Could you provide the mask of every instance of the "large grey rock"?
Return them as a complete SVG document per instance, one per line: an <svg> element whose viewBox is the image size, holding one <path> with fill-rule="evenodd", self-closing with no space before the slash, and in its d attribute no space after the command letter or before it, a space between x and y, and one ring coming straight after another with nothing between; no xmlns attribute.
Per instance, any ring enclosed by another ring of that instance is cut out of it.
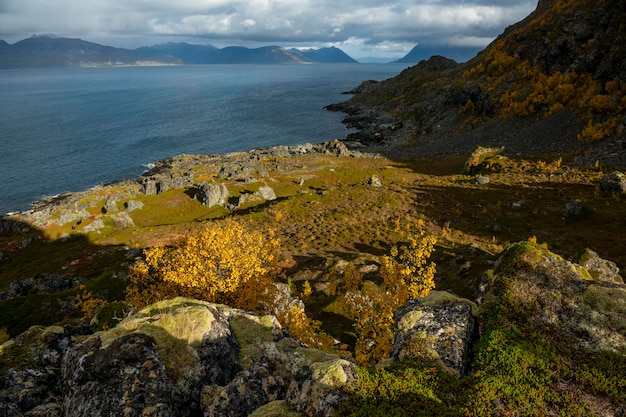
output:
<svg viewBox="0 0 626 417"><path fill-rule="evenodd" d="M494 303L512 305L503 313L508 315L507 320L517 321L557 340L567 340L571 349L581 349L594 352L601 351L623 352L626 347L626 287L622 284L600 281L594 278L594 273L580 265L566 260L542 246L529 242L519 242L510 246L499 259L481 306L487 308Z"/></svg>
<svg viewBox="0 0 626 417"><path fill-rule="evenodd" d="M392 357L399 360L406 358L413 357L441 360L445 365L463 375L468 372L472 346L477 337L476 306L467 300L463 300L448 293L436 291L432 291L426 298L410 300L396 312L396 331Z"/></svg>
<svg viewBox="0 0 626 417"><path fill-rule="evenodd" d="M134 222L127 211L123 211L123 212L116 213L111 216L111 219L116 227L119 228L125 228L134 226Z"/></svg>
<svg viewBox="0 0 626 417"><path fill-rule="evenodd" d="M142 209L144 205L145 204L140 201L136 200L129 200L126 204L125 202L125 207L128 212L131 212L137 210Z"/></svg>
<svg viewBox="0 0 626 417"><path fill-rule="evenodd" d="M228 200L229 194L228 188L223 184L202 183L198 185L198 192L195 197L204 205L208 207L212 207L218 205L222 206L226 204Z"/></svg>
<svg viewBox="0 0 626 417"><path fill-rule="evenodd" d="M269 187L268 185L264 185L259 188L259 189L255 194L257 195L263 199L268 201L272 201L276 199L277 197L275 192L273 188Z"/></svg>

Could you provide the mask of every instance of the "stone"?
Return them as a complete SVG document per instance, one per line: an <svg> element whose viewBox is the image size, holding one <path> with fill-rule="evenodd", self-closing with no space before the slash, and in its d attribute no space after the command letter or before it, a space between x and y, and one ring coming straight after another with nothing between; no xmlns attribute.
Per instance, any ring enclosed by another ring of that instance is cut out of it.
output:
<svg viewBox="0 0 626 417"><path fill-rule="evenodd" d="M580 199L575 199L567 203L563 218L565 220L567 220L580 215L584 212L584 207Z"/></svg>
<svg viewBox="0 0 626 417"><path fill-rule="evenodd" d="M83 232L86 233L97 231L106 227L105 226L103 219L99 218L91 222L83 227Z"/></svg>
<svg viewBox="0 0 626 417"><path fill-rule="evenodd" d="M577 263L588 270L594 279L601 281L613 283L623 283L623 279L620 274L620 269L614 262L601 258L596 252L588 248L587 247L579 257L578 255Z"/></svg>
<svg viewBox="0 0 626 417"><path fill-rule="evenodd" d="M131 212L137 210L142 209L144 205L145 204L137 200L129 200L126 204L125 202L125 207L128 212Z"/></svg>
<svg viewBox="0 0 626 417"><path fill-rule="evenodd" d="M490 177L485 175L478 175L471 179L470 182L473 185L484 185L490 183Z"/></svg>
<svg viewBox="0 0 626 417"><path fill-rule="evenodd" d="M196 197L200 203L208 207L212 207L218 205L223 206L228 202L229 192L226 186L222 184L203 183L198 185L198 191Z"/></svg>
<svg viewBox="0 0 626 417"><path fill-rule="evenodd" d="M472 348L477 336L478 330L476 316L477 307L471 302L448 293L437 291L431 291L427 297L409 301L395 313L396 331L391 356L397 360L413 357L440 360L448 367L462 375L468 374Z"/></svg>
<svg viewBox="0 0 626 417"><path fill-rule="evenodd" d="M264 185L259 188L259 189L255 194L265 200L270 201L276 200L277 197L275 193L274 189L266 185Z"/></svg>
<svg viewBox="0 0 626 417"><path fill-rule="evenodd" d="M626 194L626 177L623 173L618 171L615 171L608 174L604 175L600 181L600 187L602 191L611 193Z"/></svg>
<svg viewBox="0 0 626 417"><path fill-rule="evenodd" d="M58 221L60 225L71 223L75 223L81 221L85 218L89 217L90 213L85 209L77 210L72 209L62 210Z"/></svg>
<svg viewBox="0 0 626 417"><path fill-rule="evenodd" d="M379 176L375 174L370 177L370 179L366 182L366 186L367 185L375 187L382 187L382 182Z"/></svg>
<svg viewBox="0 0 626 417"><path fill-rule="evenodd" d="M118 196L112 196L107 199L103 208L103 213L115 213L119 211L119 207L118 204L121 200L122 199Z"/></svg>
<svg viewBox="0 0 626 417"><path fill-rule="evenodd" d="M111 219L114 223L115 227L119 228L123 228L132 227L135 225L133 219L132 219L127 211L123 211L112 215Z"/></svg>
<svg viewBox="0 0 626 417"><path fill-rule="evenodd" d="M621 284L595 280L592 272L578 264L570 262L539 244L528 242L519 242L509 246L498 261L491 280L483 299L481 308L497 302L508 320L517 321L557 340L567 340L571 349L582 349L594 352L604 351L623 352L626 347L626 287ZM514 312L513 306L507 307L507 303L514 303Z"/></svg>

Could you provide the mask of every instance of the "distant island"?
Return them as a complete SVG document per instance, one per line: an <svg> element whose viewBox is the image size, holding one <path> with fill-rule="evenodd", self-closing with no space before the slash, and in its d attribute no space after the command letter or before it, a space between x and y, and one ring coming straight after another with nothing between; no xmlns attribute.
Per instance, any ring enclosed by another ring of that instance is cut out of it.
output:
<svg viewBox="0 0 626 417"><path fill-rule="evenodd" d="M12 44L0 39L0 69L93 66L134 66L220 64L326 64L355 63L359 62L337 47L309 48L285 48L278 46L267 46L256 48L250 48L239 46L220 48L210 45L191 44L183 42L171 42L133 49L116 48L79 39L59 37L52 35L34 35ZM476 55L478 48L456 47L419 44L403 57L390 63L401 63L416 64L438 54L462 63ZM364 58L362 62L389 63L379 58Z"/></svg>
<svg viewBox="0 0 626 417"><path fill-rule="evenodd" d="M211 64L303 64L326 63L354 63L358 62L337 47L329 47L317 49L288 49L277 46L267 46L253 49L236 46L226 47L221 49L211 45L196 45L185 43L166 43L132 50L101 45L80 39L65 38L46 35L41 37L36 35L12 44L0 40L0 68L31 68L89 66L127 66Z"/></svg>

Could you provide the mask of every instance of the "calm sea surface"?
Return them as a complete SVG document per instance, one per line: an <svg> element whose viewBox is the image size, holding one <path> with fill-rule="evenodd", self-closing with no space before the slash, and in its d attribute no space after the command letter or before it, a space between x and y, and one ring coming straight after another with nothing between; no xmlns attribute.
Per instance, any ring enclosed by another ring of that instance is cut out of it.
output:
<svg viewBox="0 0 626 417"><path fill-rule="evenodd" d="M340 93L355 87L366 79L382 80L397 75L407 65L393 64L321 64L317 65L232 65L100 68L74 68L0 71L0 213L29 209L30 202L67 191L83 190L99 184L126 178L137 178L151 162L182 153L222 153L263 147L325 141L345 137L348 132L340 122L344 115L323 110L324 105L350 98Z"/></svg>

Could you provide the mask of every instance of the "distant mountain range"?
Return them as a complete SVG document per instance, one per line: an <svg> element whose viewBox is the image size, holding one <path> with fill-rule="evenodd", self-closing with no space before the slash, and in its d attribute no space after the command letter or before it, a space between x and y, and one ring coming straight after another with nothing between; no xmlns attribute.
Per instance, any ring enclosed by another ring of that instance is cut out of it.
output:
<svg viewBox="0 0 626 417"><path fill-rule="evenodd" d="M82 40L50 36L34 36L12 44L0 40L0 68L56 67L77 66L155 65L178 64L300 64L323 63L353 63L358 62L339 49L334 47L316 49L287 49L277 46L269 46L252 49L234 46L221 49L211 45L194 45L186 43L167 43L132 50L102 45Z"/></svg>
<svg viewBox="0 0 626 417"><path fill-rule="evenodd" d="M36 35L12 44L0 39L0 68L31 68L80 66L169 65L218 64L302 64L325 63L354 63L358 62L336 46L317 49L288 49L277 46L267 46L253 49L236 46L220 48L210 45L200 45L181 42L175 43L165 43L131 50L97 44L80 39L66 38L49 35ZM393 63L416 64L435 55L441 55L459 62L465 62L477 54L479 48L470 48L439 46L431 46L418 44L405 56ZM371 58L362 60L366 62L386 62L380 59Z"/></svg>

